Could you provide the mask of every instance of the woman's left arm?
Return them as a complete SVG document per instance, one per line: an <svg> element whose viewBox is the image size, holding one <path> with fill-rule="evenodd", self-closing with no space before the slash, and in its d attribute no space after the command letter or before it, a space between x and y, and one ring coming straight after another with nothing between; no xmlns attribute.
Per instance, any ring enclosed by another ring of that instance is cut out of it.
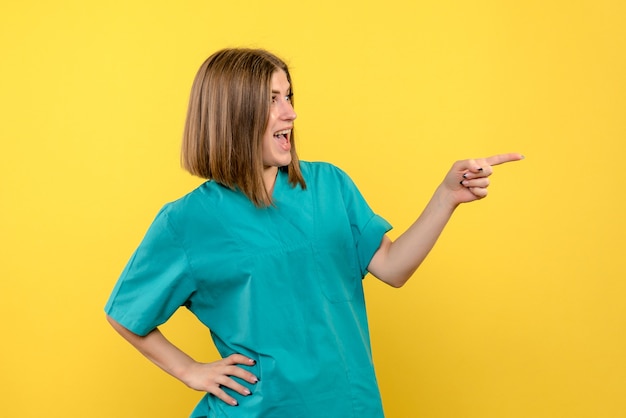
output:
<svg viewBox="0 0 626 418"><path fill-rule="evenodd" d="M489 177L492 173L492 166L508 162L520 160L524 158L521 154L512 153L497 155L482 159L458 161L452 167L417 220L401 235L394 241L384 235L380 246L368 265L368 271L384 282L395 287L402 287L420 265L433 247L457 206L461 204L481 199L487 196L487 188L490 182Z"/></svg>

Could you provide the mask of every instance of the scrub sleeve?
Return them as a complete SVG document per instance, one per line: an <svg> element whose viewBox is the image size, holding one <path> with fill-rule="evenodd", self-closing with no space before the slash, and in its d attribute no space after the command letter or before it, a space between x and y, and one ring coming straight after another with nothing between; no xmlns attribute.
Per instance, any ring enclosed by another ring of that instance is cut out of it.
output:
<svg viewBox="0 0 626 418"><path fill-rule="evenodd" d="M167 212L162 209L150 227L140 245L132 256L117 282L105 307L105 311L118 322L131 331L139 335L144 336L163 323L180 307L185 305L190 295L194 290L194 283L190 278L190 270L187 258L169 225Z"/></svg>

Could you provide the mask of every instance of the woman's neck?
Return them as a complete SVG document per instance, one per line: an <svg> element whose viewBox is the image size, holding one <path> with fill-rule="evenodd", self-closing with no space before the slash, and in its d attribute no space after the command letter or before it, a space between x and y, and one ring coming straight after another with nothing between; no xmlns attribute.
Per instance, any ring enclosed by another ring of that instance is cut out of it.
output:
<svg viewBox="0 0 626 418"><path fill-rule="evenodd" d="M265 168L263 174L263 180L265 187L267 191L270 196L272 195L278 172L278 167L271 166Z"/></svg>

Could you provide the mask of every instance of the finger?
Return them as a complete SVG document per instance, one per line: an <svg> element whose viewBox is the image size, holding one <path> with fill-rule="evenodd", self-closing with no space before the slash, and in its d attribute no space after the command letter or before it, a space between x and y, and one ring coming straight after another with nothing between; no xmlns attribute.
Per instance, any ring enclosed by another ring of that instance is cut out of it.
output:
<svg viewBox="0 0 626 418"><path fill-rule="evenodd" d="M467 189L479 199L485 198L487 196L488 192L487 188L475 187L471 187Z"/></svg>
<svg viewBox="0 0 626 418"><path fill-rule="evenodd" d="M476 166L472 168L467 169L462 175L462 179L468 179L482 178L490 176L493 172L491 166L485 165L484 167Z"/></svg>
<svg viewBox="0 0 626 418"><path fill-rule="evenodd" d="M486 177L482 177L484 178L479 178L471 180L464 180L460 182L460 184L466 187L471 188L487 188L490 184L490 180Z"/></svg>
<svg viewBox="0 0 626 418"><path fill-rule="evenodd" d="M215 379L215 381L219 386L228 388L244 396L249 396L252 392L246 387L227 376L221 376Z"/></svg>
<svg viewBox="0 0 626 418"><path fill-rule="evenodd" d="M457 162L463 166L463 169L464 175L470 173L479 173L483 169L479 163L475 160L473 159L469 159L467 160Z"/></svg>
<svg viewBox="0 0 626 418"><path fill-rule="evenodd" d="M516 153L508 153L502 154L492 156L484 159L486 163L491 166L497 165L509 162L521 160L525 158L522 154Z"/></svg>
<svg viewBox="0 0 626 418"><path fill-rule="evenodd" d="M228 395L225 391L218 387L208 392L215 396L219 399L228 404L232 406L237 406L238 402L232 397Z"/></svg>
<svg viewBox="0 0 626 418"><path fill-rule="evenodd" d="M255 360L245 356L241 354L233 354L223 359L224 360L229 364L234 364L253 365L256 363Z"/></svg>
<svg viewBox="0 0 626 418"><path fill-rule="evenodd" d="M254 374L237 366L230 366L224 370L224 374L228 376L234 376L253 384L257 383L259 380Z"/></svg>

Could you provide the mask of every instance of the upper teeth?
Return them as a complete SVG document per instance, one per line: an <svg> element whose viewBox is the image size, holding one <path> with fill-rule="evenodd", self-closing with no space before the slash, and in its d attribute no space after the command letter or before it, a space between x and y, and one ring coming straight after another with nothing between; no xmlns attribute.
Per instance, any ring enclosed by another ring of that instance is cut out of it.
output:
<svg viewBox="0 0 626 418"><path fill-rule="evenodd" d="M290 129L286 129L286 130L276 132L275 135L276 136L282 135L286 135L290 133L291 130Z"/></svg>

